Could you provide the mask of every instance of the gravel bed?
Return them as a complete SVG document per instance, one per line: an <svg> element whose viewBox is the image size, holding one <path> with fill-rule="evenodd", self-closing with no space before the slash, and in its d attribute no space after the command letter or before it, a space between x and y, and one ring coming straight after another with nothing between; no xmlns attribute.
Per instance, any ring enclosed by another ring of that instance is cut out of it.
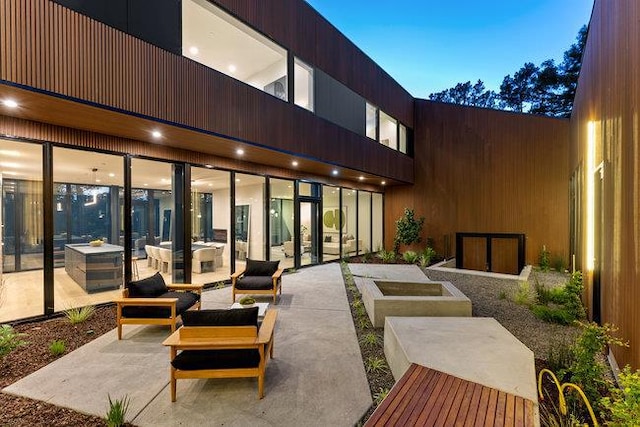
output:
<svg viewBox="0 0 640 427"><path fill-rule="evenodd" d="M445 272L426 269L425 273L429 279L447 281L452 283L472 301L472 313L474 317L493 317L523 343L534 352L535 358L546 360L550 347L559 342L573 342L579 331L577 327L553 324L545 322L537 318L527 307L518 305L506 298L500 298L501 294L512 295L517 289L520 283L516 280L495 278L450 272ZM533 286L537 280L539 284L549 287L562 285L570 278L567 273L533 271L529 277L529 283Z"/></svg>

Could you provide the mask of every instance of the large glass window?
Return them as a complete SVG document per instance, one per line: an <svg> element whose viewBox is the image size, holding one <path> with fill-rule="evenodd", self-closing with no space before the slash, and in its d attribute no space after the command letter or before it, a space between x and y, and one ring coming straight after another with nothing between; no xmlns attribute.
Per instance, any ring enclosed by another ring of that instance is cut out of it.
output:
<svg viewBox="0 0 640 427"><path fill-rule="evenodd" d="M25 143L0 139L0 185L1 189L0 208L0 253L2 260L0 267L0 322L44 314L43 240L42 181L42 145Z"/></svg>
<svg viewBox="0 0 640 427"><path fill-rule="evenodd" d="M285 101L288 99L287 76L287 53L284 49L206 0L182 0L182 43L183 55L188 57L220 72L253 86Z"/></svg>
<svg viewBox="0 0 640 427"><path fill-rule="evenodd" d="M340 256L340 242L341 236L340 223L341 211L339 195L341 190L337 187L327 186L323 186L323 210L322 214L323 234L322 244L323 248L323 261L337 260Z"/></svg>
<svg viewBox="0 0 640 427"><path fill-rule="evenodd" d="M294 196L293 181L274 179L270 179L270 194L271 194L269 214L270 230L270 260L280 260L280 268L290 268L294 267Z"/></svg>
<svg viewBox="0 0 640 427"><path fill-rule="evenodd" d="M314 91L313 68L297 58L295 58L294 67L294 100L295 104L313 112L314 110Z"/></svg>
<svg viewBox="0 0 640 427"><path fill-rule="evenodd" d="M377 108L369 103L366 103L366 136L376 141L377 137L377 128L378 124L377 115Z"/></svg>
<svg viewBox="0 0 640 427"><path fill-rule="evenodd" d="M373 227L372 242L374 251L379 251L384 249L383 230L383 198L382 194L378 193L373 193L372 196L372 221ZM391 250L391 248L387 248L385 249Z"/></svg>
<svg viewBox="0 0 640 427"><path fill-rule="evenodd" d="M356 239L357 221L358 217L357 212L357 191L343 188L342 191L342 202L341 213L343 222L341 238L342 242L342 256L351 256L356 254L358 246L362 246L362 242Z"/></svg>
<svg viewBox="0 0 640 427"><path fill-rule="evenodd" d="M397 136L397 121L390 116L380 110L379 115L380 115L379 120L380 132L379 139L380 143L393 149L396 150L398 149Z"/></svg>
<svg viewBox="0 0 640 427"><path fill-rule="evenodd" d="M57 147L53 149L54 215L54 294L55 310L59 311L70 307L87 305L109 301L118 296L123 282L123 263L124 237L122 224L123 194L123 157Z"/></svg>
<svg viewBox="0 0 640 427"><path fill-rule="evenodd" d="M191 196L192 250L192 282L196 284L218 282L229 278L230 265L230 172L194 167L191 171Z"/></svg>
<svg viewBox="0 0 640 427"><path fill-rule="evenodd" d="M358 191L358 239L361 244L358 247L358 253L360 254L368 252L371 252L371 193L364 191Z"/></svg>
<svg viewBox="0 0 640 427"><path fill-rule="evenodd" d="M408 142L407 135L407 129L405 125L399 124L399 151L405 154L407 154L407 146Z"/></svg>
<svg viewBox="0 0 640 427"><path fill-rule="evenodd" d="M173 189L173 169L170 163L135 158L131 160L132 168L132 232L131 239L139 257L137 276L142 277L148 277L159 271L168 283L173 283L174 267L180 260L182 253L176 249L180 242L174 242L174 233L176 225L176 216ZM134 269L134 280L137 273Z"/></svg>
<svg viewBox="0 0 640 427"><path fill-rule="evenodd" d="M265 216L265 207L264 203L265 199L265 177L242 174L235 174L235 253L236 271L243 270L247 259L265 260L265 236L264 232Z"/></svg>

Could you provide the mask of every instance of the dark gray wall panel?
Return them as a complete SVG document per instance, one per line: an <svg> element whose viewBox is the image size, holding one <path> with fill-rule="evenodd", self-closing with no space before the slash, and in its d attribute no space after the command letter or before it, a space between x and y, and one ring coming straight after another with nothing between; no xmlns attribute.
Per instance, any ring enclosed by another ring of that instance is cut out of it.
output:
<svg viewBox="0 0 640 427"><path fill-rule="evenodd" d="M314 110L317 115L345 128L364 136L366 131L366 100L359 95L325 73L318 69L314 69Z"/></svg>
<svg viewBox="0 0 640 427"><path fill-rule="evenodd" d="M127 0L53 0L56 2L68 8L76 11L122 31L127 31Z"/></svg>

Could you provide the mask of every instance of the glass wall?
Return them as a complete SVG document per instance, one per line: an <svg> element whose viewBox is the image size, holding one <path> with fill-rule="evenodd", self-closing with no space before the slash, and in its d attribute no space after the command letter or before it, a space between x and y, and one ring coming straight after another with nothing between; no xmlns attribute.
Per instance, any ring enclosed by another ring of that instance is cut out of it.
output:
<svg viewBox="0 0 640 427"><path fill-rule="evenodd" d="M314 110L314 91L313 68L297 58L295 58L294 65L294 103L299 106L313 112Z"/></svg>
<svg viewBox="0 0 640 427"><path fill-rule="evenodd" d="M87 151L53 147L54 235L54 298L55 312L72 307L89 305L112 300L118 296L123 283L123 266L124 234L122 217L123 205L123 157Z"/></svg>
<svg viewBox="0 0 640 427"><path fill-rule="evenodd" d="M270 239L269 243L270 251L270 260L280 260L280 268L294 268L294 196L293 181L274 179L270 179L270 207L269 211L270 233Z"/></svg>
<svg viewBox="0 0 640 427"><path fill-rule="evenodd" d="M287 53L284 49L206 0L182 0L182 43L183 55L227 75L253 86L285 101L288 99L287 76Z"/></svg>
<svg viewBox="0 0 640 427"><path fill-rule="evenodd" d="M357 204L357 192L354 190L342 188L342 199L341 214L343 219L341 239L342 243L342 256L349 256L356 255L358 244L363 245L356 239L357 221L358 217Z"/></svg>
<svg viewBox="0 0 640 427"><path fill-rule="evenodd" d="M138 272L133 271L134 277L148 277L160 271L167 283L173 283L173 268L177 261L176 256L181 257L181 254L175 254L172 229L176 224L172 186L173 180L173 171L171 162L169 163L135 158L131 160L132 168L131 174L132 186L131 202L132 206L132 233L131 240L139 258L137 262Z"/></svg>
<svg viewBox="0 0 640 427"><path fill-rule="evenodd" d="M340 228L340 220L341 214L339 194L341 190L337 187L327 186L323 186L323 210L322 214L323 232L322 247L323 245L323 261L330 261L340 258L340 241L341 237Z"/></svg>
<svg viewBox="0 0 640 427"><path fill-rule="evenodd" d="M358 247L358 253L360 254L368 252L372 252L371 243L371 193L364 191L358 191L358 239L360 243Z"/></svg>
<svg viewBox="0 0 640 427"><path fill-rule="evenodd" d="M382 194L378 193L372 193L372 223L373 227L372 240L373 250L377 252L383 249L391 250L392 248L384 248L383 231L383 198Z"/></svg>
<svg viewBox="0 0 640 427"><path fill-rule="evenodd" d="M235 254L236 271L243 270L247 259L266 260L264 227L265 221L265 177L236 173L235 178Z"/></svg>
<svg viewBox="0 0 640 427"><path fill-rule="evenodd" d="M230 172L194 167L191 171L191 201L192 245L192 283L204 284L222 281L229 278L230 270Z"/></svg>
<svg viewBox="0 0 640 427"><path fill-rule="evenodd" d="M377 114L377 108L369 103L366 103L366 136L374 140L377 140L377 129L378 125Z"/></svg>
<svg viewBox="0 0 640 427"><path fill-rule="evenodd" d="M0 264L0 322L44 314L43 242L42 177L42 145L0 139L0 185L2 192L0 200L0 253L2 260Z"/></svg>

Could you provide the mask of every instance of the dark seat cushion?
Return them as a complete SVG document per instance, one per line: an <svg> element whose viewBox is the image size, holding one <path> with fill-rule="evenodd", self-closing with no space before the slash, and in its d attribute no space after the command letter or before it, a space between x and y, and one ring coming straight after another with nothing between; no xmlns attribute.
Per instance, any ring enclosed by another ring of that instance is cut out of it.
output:
<svg viewBox="0 0 640 427"><path fill-rule="evenodd" d="M174 368L181 370L223 369L255 368L259 366L260 360L260 355L258 349L236 349L234 350L187 350L183 351L176 356L171 363Z"/></svg>
<svg viewBox="0 0 640 427"><path fill-rule="evenodd" d="M252 308L229 309L214 309L195 311L187 311L182 315L183 325L188 326L258 326L258 307L250 307Z"/></svg>
<svg viewBox="0 0 640 427"><path fill-rule="evenodd" d="M244 274L246 276L271 276L277 271L279 264L279 260L275 261L263 261L247 259L246 262L246 268Z"/></svg>
<svg viewBox="0 0 640 427"><path fill-rule="evenodd" d="M244 276L238 280L235 286L236 289L243 290L268 290L273 289L273 281L271 276Z"/></svg>
<svg viewBox="0 0 640 427"><path fill-rule="evenodd" d="M159 272L153 275L153 276L136 281L132 281L127 284L127 288L129 291L129 297L150 298L158 297L167 292L167 287L163 278Z"/></svg>
<svg viewBox="0 0 640 427"><path fill-rule="evenodd" d="M125 306L122 310L122 316L130 318L169 318L171 315L171 311L169 307L137 306ZM177 298L178 300L176 304L176 315L180 315L187 311L191 307L199 301L200 295L190 292L166 292L158 297L159 298Z"/></svg>

